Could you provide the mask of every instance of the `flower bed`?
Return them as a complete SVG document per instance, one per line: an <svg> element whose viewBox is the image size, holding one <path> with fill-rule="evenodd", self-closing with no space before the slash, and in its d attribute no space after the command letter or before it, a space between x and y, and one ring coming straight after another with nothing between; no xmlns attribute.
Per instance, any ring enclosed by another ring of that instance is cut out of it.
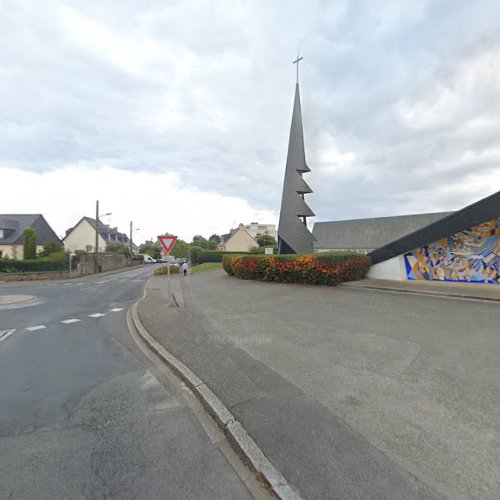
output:
<svg viewBox="0 0 500 500"><path fill-rule="evenodd" d="M257 256L245 255L225 256L223 260L223 269L231 276L243 279L249 279L265 281L275 281L287 283L293 283L334 286L343 282L359 280L365 277L370 267L371 262L369 257L357 253L349 252L347 253L328 253L312 254Z"/></svg>

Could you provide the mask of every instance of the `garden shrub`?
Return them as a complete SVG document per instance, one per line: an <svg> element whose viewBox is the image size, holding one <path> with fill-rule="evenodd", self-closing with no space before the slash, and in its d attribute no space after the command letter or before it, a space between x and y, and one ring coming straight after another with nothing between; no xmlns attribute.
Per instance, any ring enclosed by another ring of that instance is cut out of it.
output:
<svg viewBox="0 0 500 500"><path fill-rule="evenodd" d="M25 260L36 259L36 246L37 234L35 228L29 227L23 230L23 259Z"/></svg>
<svg viewBox="0 0 500 500"><path fill-rule="evenodd" d="M250 255L254 252L230 252L206 250L202 249L198 247L193 247L191 250L190 260L193 265L199 264L207 262L214 262L221 263L224 257L228 255ZM194 257L195 260L193 260L193 255Z"/></svg>
<svg viewBox="0 0 500 500"><path fill-rule="evenodd" d="M371 264L370 258L361 254L350 252L305 254L291 255L255 255L251 256L243 255L225 256L222 263L224 269L228 275L243 279L251 279L265 281L275 281L287 283L293 283L334 286L343 282L359 280L366 276Z"/></svg>
<svg viewBox="0 0 500 500"><path fill-rule="evenodd" d="M68 258L61 260L38 259L24 260L4 259L0 259L0 272L35 272L56 271L67 270L69 266Z"/></svg>
<svg viewBox="0 0 500 500"><path fill-rule="evenodd" d="M155 271L155 275L167 275L168 273L168 269L166 265L161 267L160 267ZM177 274L181 271L180 270L179 266L170 265L170 273L173 274Z"/></svg>

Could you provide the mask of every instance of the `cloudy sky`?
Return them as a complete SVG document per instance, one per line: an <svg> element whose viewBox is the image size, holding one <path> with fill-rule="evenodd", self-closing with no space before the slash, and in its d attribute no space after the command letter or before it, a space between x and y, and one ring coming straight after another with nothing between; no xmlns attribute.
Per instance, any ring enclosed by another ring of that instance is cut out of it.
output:
<svg viewBox="0 0 500 500"><path fill-rule="evenodd" d="M327 1L147 0L0 0L0 213L42 213L60 236L84 215L94 216L96 199L100 199L101 213L113 212L103 220L126 231L130 220L139 228L138 241L168 231L189 240L195 234L223 233L239 222L277 223L293 100L295 69L291 62L299 49L304 58L300 79L307 159L312 171L305 178L314 191L306 200L321 221L458 209L500 189L500 2L496 0L331 0Z"/></svg>

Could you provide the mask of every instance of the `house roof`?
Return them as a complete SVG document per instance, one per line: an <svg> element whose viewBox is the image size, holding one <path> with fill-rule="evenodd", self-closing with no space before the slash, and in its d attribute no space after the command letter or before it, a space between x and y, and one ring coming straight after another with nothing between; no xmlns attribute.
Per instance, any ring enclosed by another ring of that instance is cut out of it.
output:
<svg viewBox="0 0 500 500"><path fill-rule="evenodd" d="M439 212L431 213L359 219L314 223L313 234L317 241L313 244L316 249L376 249L408 233L423 227L453 213L454 212Z"/></svg>
<svg viewBox="0 0 500 500"><path fill-rule="evenodd" d="M41 214L0 214L0 229L6 229L4 238L0 238L0 244L7 245L18 245L23 244L23 232L26 228L33 227L37 233L37 245L43 245L50 240L62 242Z"/></svg>
<svg viewBox="0 0 500 500"><path fill-rule="evenodd" d="M238 228L232 229L230 233L228 234L221 235L221 241L218 245L218 247L220 247L226 245L235 235L241 231L242 231L247 234L248 237L252 239L255 243L256 247L258 244L256 241L243 225L244 224L240 224Z"/></svg>
<svg viewBox="0 0 500 500"><path fill-rule="evenodd" d="M498 192L480 200L458 211L452 213L432 223L412 232L408 232L403 236L376 249L369 254L374 264L381 262L414 249L418 248L449 235L454 234L473 227L481 223L500 216L500 190Z"/></svg>
<svg viewBox="0 0 500 500"><path fill-rule="evenodd" d="M129 237L124 233L119 232L116 228L112 228L98 220L98 233L106 242L119 244L122 243L129 243ZM88 223L94 228L96 227L96 219L84 216L74 227L67 230L66 235L64 239L66 239L71 233L82 221L86 221ZM116 239L112 239L110 235L116 235Z"/></svg>

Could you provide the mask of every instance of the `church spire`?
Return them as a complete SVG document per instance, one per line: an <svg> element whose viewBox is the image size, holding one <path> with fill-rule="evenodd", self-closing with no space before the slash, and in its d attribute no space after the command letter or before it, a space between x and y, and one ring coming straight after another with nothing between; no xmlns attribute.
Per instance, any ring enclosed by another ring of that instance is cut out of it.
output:
<svg viewBox="0 0 500 500"><path fill-rule="evenodd" d="M304 195L313 192L302 177L303 173L311 172L306 162L302 122L300 96L298 77L298 64L303 58L298 56L294 62L297 66L297 79L288 150L278 231L279 254L312 252L314 237L307 227L306 218L315 215L304 200Z"/></svg>

